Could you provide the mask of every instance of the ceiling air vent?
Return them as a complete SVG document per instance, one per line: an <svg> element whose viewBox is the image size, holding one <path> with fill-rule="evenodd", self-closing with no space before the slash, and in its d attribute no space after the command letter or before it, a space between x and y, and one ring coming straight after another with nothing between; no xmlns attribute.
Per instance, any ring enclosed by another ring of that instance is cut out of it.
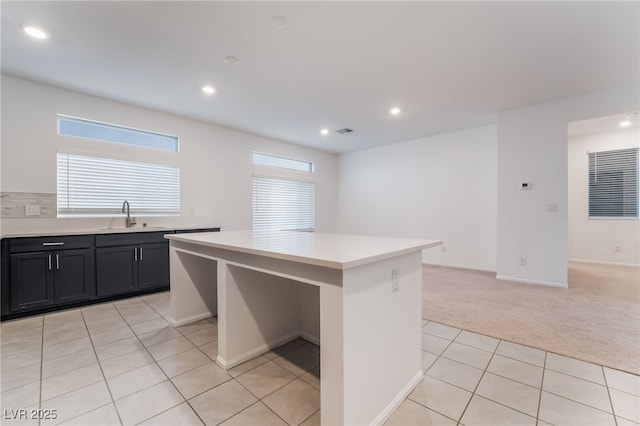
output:
<svg viewBox="0 0 640 426"><path fill-rule="evenodd" d="M345 128L335 131L340 134L345 134L353 132L353 130L349 128Z"/></svg>

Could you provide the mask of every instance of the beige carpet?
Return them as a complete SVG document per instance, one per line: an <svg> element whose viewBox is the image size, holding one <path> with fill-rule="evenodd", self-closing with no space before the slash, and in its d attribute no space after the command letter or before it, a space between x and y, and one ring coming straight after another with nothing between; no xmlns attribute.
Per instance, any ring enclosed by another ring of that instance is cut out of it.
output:
<svg viewBox="0 0 640 426"><path fill-rule="evenodd" d="M625 371L640 375L640 268L571 262L569 268L569 289L564 289L496 280L494 273L430 266L423 266L423 317L445 324Z"/></svg>

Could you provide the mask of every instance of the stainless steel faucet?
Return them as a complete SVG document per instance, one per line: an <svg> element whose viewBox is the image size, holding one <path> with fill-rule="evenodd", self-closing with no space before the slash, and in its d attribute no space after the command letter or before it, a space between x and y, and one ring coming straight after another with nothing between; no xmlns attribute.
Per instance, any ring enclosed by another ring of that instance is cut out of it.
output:
<svg viewBox="0 0 640 426"><path fill-rule="evenodd" d="M130 207L129 203L126 199L123 203L122 208L122 213L126 213L127 214L126 221L126 227L129 228L137 224L135 216L134 218L130 217Z"/></svg>

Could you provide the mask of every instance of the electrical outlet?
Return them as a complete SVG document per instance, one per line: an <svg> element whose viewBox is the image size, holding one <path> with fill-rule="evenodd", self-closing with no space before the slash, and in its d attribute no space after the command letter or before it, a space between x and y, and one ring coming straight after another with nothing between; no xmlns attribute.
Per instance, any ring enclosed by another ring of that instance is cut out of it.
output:
<svg viewBox="0 0 640 426"><path fill-rule="evenodd" d="M614 248L614 252L616 253L620 253L621 251L621 246L615 246Z"/></svg>
<svg viewBox="0 0 640 426"><path fill-rule="evenodd" d="M520 265L522 266L526 266L527 264L527 258L525 257L520 257Z"/></svg>
<svg viewBox="0 0 640 426"><path fill-rule="evenodd" d="M442 252L446 252L445 253L447 252L447 247L443 245L442 248Z"/></svg>
<svg viewBox="0 0 640 426"><path fill-rule="evenodd" d="M36 205L25 205L25 215L28 216L39 216L40 214L40 206Z"/></svg>
<svg viewBox="0 0 640 426"><path fill-rule="evenodd" d="M394 267L392 270L392 292L397 292L399 289L399 267Z"/></svg>

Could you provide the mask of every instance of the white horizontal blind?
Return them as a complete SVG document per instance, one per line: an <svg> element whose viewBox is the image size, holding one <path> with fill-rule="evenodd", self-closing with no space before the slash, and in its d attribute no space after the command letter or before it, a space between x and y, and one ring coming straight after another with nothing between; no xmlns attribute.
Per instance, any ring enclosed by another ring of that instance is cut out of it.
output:
<svg viewBox="0 0 640 426"><path fill-rule="evenodd" d="M588 153L589 163L589 218L638 218L638 179L639 167L638 148Z"/></svg>
<svg viewBox="0 0 640 426"><path fill-rule="evenodd" d="M154 215L180 215L180 172L178 168L162 165L58 153L57 160L57 168L58 216L75 215L112 215L120 213L124 200L129 200L131 213Z"/></svg>
<svg viewBox="0 0 640 426"><path fill-rule="evenodd" d="M291 230L313 230L315 225L314 218L315 204L314 197L315 187L313 183L307 182L258 176L253 175L253 231Z"/></svg>

